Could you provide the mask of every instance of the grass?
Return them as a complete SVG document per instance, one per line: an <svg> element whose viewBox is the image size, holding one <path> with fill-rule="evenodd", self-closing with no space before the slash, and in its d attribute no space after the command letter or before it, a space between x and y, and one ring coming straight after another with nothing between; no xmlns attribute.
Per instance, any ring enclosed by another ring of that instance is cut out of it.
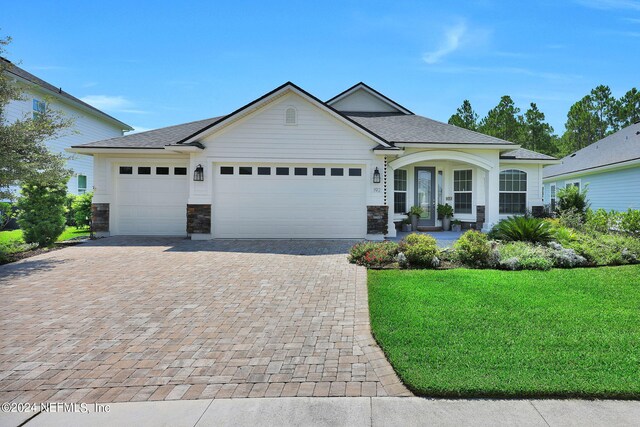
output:
<svg viewBox="0 0 640 427"><path fill-rule="evenodd" d="M640 393L640 265L590 269L512 272L492 270L397 271L393 270L369 271L369 303L373 333L400 377L411 390L420 395L439 397L566 397L639 399Z"/></svg>
<svg viewBox="0 0 640 427"><path fill-rule="evenodd" d="M19 230L4 231L0 231L0 246L5 245L18 245L24 243L22 235L22 230L18 229ZM89 236L89 230L84 228L71 227L67 227L63 233L60 236L57 241L60 242L71 239L71 238Z"/></svg>

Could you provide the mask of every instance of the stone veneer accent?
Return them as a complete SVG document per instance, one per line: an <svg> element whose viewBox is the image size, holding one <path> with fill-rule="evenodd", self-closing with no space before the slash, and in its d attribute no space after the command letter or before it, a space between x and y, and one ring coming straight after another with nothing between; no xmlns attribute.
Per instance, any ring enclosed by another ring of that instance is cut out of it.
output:
<svg viewBox="0 0 640 427"><path fill-rule="evenodd" d="M367 234L382 234L386 235L388 232L388 206L367 206Z"/></svg>
<svg viewBox="0 0 640 427"><path fill-rule="evenodd" d="M211 204L187 204L187 234L207 234L211 233Z"/></svg>
<svg viewBox="0 0 640 427"><path fill-rule="evenodd" d="M109 232L109 203L92 203L92 228L93 232Z"/></svg>
<svg viewBox="0 0 640 427"><path fill-rule="evenodd" d="M476 228L477 230L481 230L486 219L485 218L485 206L483 205L477 205L476 208Z"/></svg>

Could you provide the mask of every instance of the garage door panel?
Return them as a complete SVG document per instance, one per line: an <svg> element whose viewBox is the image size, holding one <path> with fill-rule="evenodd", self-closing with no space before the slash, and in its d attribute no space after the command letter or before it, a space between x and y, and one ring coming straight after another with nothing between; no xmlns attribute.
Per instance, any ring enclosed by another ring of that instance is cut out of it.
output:
<svg viewBox="0 0 640 427"><path fill-rule="evenodd" d="M225 175L215 174L214 179L213 232L215 237L222 238L363 238L366 233L366 186L363 177L299 176L259 176Z"/></svg>
<svg viewBox="0 0 640 427"><path fill-rule="evenodd" d="M151 175L120 175L116 173L117 200L114 212L115 218L115 234L126 235L186 235L186 207L188 196L188 180L186 175L156 175L154 167ZM174 171L173 165L170 166L170 173ZM174 166L185 167L181 163ZM135 164L133 170L137 170Z"/></svg>

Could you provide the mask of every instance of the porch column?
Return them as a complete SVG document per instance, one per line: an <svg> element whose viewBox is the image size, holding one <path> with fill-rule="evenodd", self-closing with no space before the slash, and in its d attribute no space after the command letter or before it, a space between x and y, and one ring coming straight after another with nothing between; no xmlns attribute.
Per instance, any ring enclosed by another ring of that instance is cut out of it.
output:
<svg viewBox="0 0 640 427"><path fill-rule="evenodd" d="M389 207L388 212L388 224L386 237L396 237L396 230L395 225L393 221L394 217L394 176L394 169L390 167L387 162L386 204Z"/></svg>
<svg viewBox="0 0 640 427"><path fill-rule="evenodd" d="M482 231L487 232L499 221L499 166L496 165L486 172L485 189L485 222Z"/></svg>

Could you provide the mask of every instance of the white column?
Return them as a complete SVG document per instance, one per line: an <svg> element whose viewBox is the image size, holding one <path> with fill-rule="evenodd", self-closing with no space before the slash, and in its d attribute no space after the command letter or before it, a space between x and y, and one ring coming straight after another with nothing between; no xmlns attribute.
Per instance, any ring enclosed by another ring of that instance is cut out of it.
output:
<svg viewBox="0 0 640 427"><path fill-rule="evenodd" d="M497 162L490 170L486 172L485 201L485 222L483 227L483 231L489 231L499 220L499 165Z"/></svg>
<svg viewBox="0 0 640 427"><path fill-rule="evenodd" d="M394 169L387 165L387 195L388 217L388 231L385 237L396 237L396 232L395 225L393 221L394 213Z"/></svg>

